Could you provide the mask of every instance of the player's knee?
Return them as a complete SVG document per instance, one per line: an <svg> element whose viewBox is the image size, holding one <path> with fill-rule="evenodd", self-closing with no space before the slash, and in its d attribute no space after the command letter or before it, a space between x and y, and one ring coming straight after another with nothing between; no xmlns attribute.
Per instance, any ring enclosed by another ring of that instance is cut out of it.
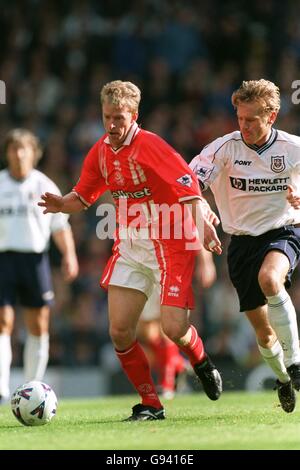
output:
<svg viewBox="0 0 300 470"><path fill-rule="evenodd" d="M259 345L266 348L270 348L274 343L276 339L275 333L271 327L262 327L256 330L256 334L257 340Z"/></svg>
<svg viewBox="0 0 300 470"><path fill-rule="evenodd" d="M258 281L261 288L263 292L266 296L272 296L277 294L281 289L281 283L280 276L276 269L270 268L272 269L263 269L259 272Z"/></svg>
<svg viewBox="0 0 300 470"><path fill-rule="evenodd" d="M134 332L128 329L122 329L115 327L111 327L110 330L110 336L112 341L116 348L121 350L131 345L135 339Z"/></svg>
<svg viewBox="0 0 300 470"><path fill-rule="evenodd" d="M172 341L176 343L180 340L183 335L182 328L178 325L165 325L163 328L163 333Z"/></svg>

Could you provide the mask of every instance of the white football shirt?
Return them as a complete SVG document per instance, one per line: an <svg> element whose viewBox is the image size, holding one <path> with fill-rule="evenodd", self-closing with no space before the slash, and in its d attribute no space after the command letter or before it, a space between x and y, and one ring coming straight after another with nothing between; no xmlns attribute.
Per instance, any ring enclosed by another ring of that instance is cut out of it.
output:
<svg viewBox="0 0 300 470"><path fill-rule="evenodd" d="M287 185L290 184L300 193L300 137L278 130L273 129L267 142L261 147L247 145L243 140L240 131L236 131L217 139L205 147L200 154L193 159L190 166L197 176L202 189L211 188L219 211L224 231L230 234L256 236L287 224L295 224L300 222L300 210L293 209L286 199L287 193Z"/></svg>
<svg viewBox="0 0 300 470"><path fill-rule="evenodd" d="M51 233L64 229L69 227L68 220L68 215L60 213L54 214L43 214L43 209L37 205L41 195L46 191L57 194L61 194L57 186L45 175L37 170L32 170L27 178L23 180L17 180L11 177L8 170L0 171L0 252L11 250L19 252L29 253L40 253L44 251L48 248Z"/></svg>

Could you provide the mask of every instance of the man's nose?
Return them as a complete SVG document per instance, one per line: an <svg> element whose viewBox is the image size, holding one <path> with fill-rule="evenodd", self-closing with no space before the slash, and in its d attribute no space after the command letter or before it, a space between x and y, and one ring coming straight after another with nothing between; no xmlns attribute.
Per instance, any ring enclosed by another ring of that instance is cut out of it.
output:
<svg viewBox="0 0 300 470"><path fill-rule="evenodd" d="M23 149L18 149L16 153L17 159L19 160L23 160L25 156L25 153Z"/></svg>

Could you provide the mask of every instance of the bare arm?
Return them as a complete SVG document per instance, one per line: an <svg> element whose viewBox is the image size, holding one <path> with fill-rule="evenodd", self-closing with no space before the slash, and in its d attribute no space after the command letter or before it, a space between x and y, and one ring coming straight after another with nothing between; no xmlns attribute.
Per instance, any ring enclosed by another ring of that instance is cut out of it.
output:
<svg viewBox="0 0 300 470"><path fill-rule="evenodd" d="M38 205L45 208L43 212L44 214L61 212L66 213L75 213L80 211L86 208L79 198L75 192L71 192L63 196L57 195L47 192L41 196L42 201L38 203Z"/></svg>
<svg viewBox="0 0 300 470"><path fill-rule="evenodd" d="M212 253L203 248L200 251L197 257L196 267L195 272L195 276L201 287L205 289L211 287L215 281L217 276L216 269Z"/></svg>
<svg viewBox="0 0 300 470"><path fill-rule="evenodd" d="M74 241L73 235L70 227L57 231L52 234L53 239L57 247L62 255L62 269L63 275L65 280L70 282L77 277L79 269L78 266L78 262L76 254Z"/></svg>

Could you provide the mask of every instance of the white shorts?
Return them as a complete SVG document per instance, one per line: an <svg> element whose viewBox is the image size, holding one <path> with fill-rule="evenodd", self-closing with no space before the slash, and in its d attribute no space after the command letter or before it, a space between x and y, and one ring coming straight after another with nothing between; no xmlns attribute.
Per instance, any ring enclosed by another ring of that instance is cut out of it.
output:
<svg viewBox="0 0 300 470"><path fill-rule="evenodd" d="M109 265L111 269L105 278L105 272L100 283L105 284L132 288L139 290L145 294L148 299L151 296L154 284L160 284L161 273L155 252L155 249L151 240L123 240L119 243L118 248L110 260Z"/></svg>
<svg viewBox="0 0 300 470"><path fill-rule="evenodd" d="M100 282L101 286L107 289L109 285L124 287L138 290L144 293L148 299L151 296L154 286L159 285L161 292L160 294L161 298L160 303L163 305L174 306L182 308L193 308L192 278L193 274L196 253L192 251L188 251L178 248L177 241L166 241L145 239L129 240L117 239L113 248L113 253L106 266Z"/></svg>
<svg viewBox="0 0 300 470"><path fill-rule="evenodd" d="M141 320L148 321L155 320L160 318L160 289L159 285L155 285L152 292L151 296L148 299L145 305L140 318Z"/></svg>

